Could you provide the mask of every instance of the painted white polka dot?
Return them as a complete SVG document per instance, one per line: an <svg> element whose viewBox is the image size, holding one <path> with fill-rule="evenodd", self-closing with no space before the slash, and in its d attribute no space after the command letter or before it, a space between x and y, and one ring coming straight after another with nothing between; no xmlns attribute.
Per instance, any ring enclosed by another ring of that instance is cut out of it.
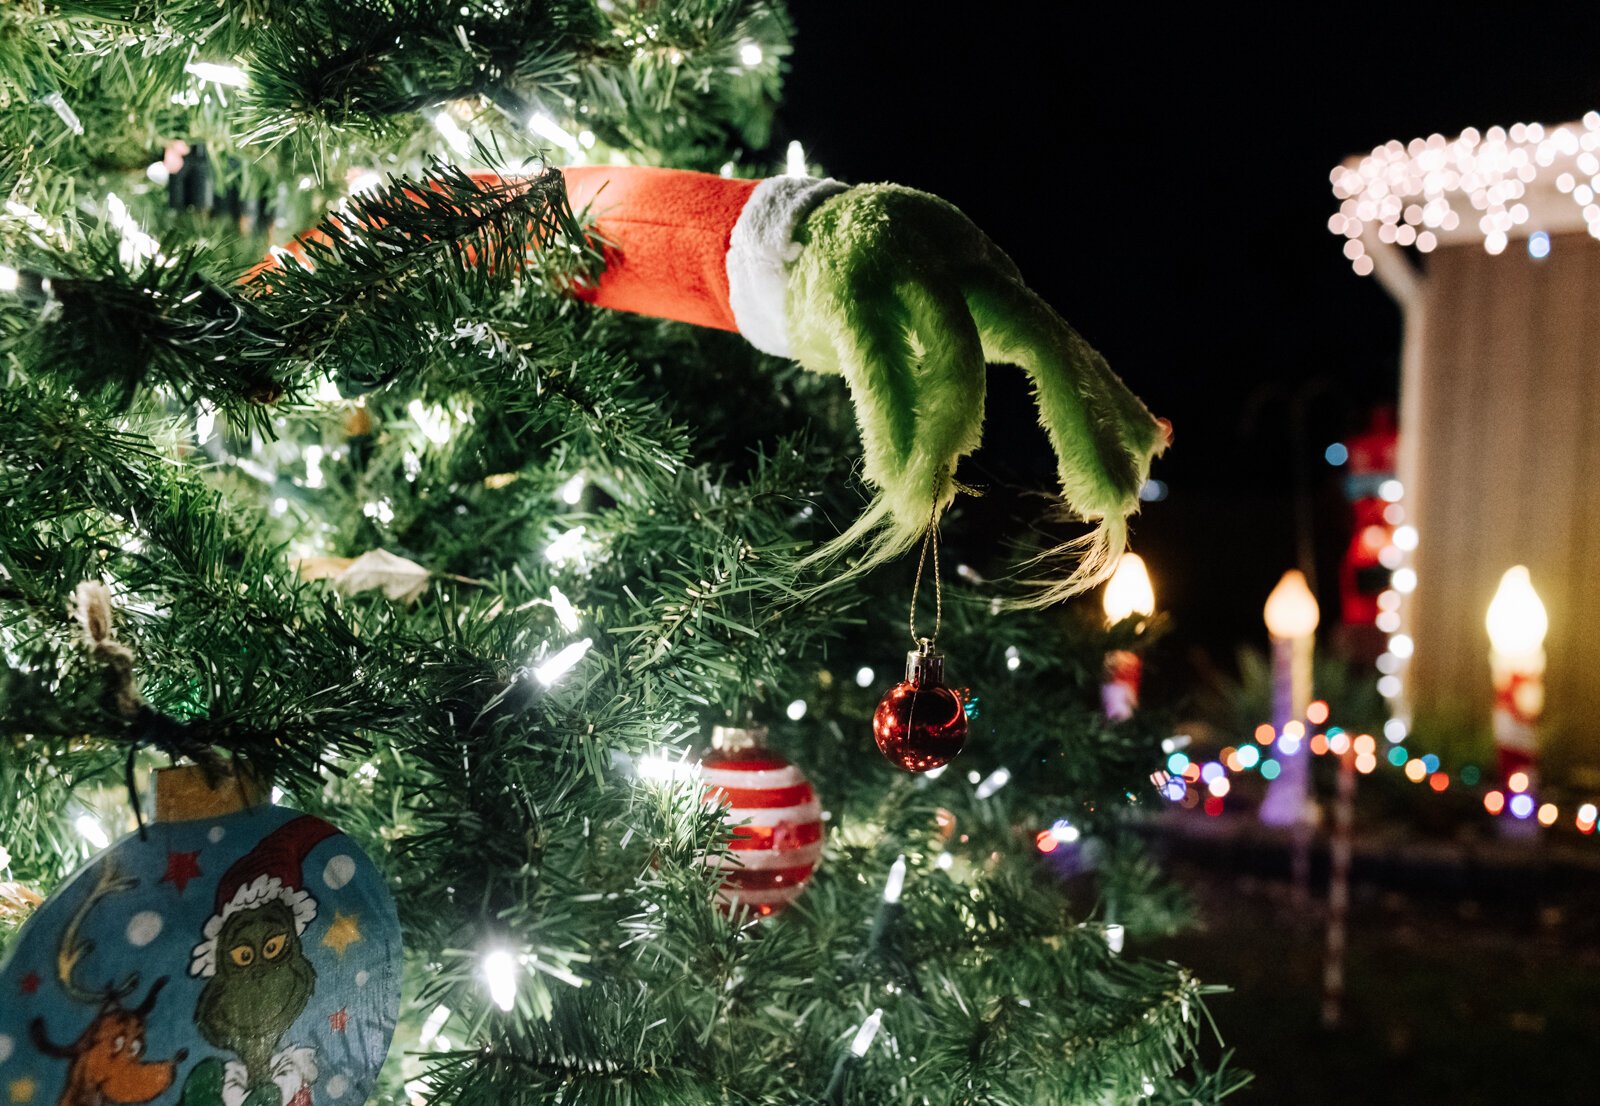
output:
<svg viewBox="0 0 1600 1106"><path fill-rule="evenodd" d="M325 884L331 889L339 889L348 884L355 874L355 861L348 855L340 854L331 858L324 867L323 877Z"/></svg>
<svg viewBox="0 0 1600 1106"><path fill-rule="evenodd" d="M153 911L145 911L134 914L129 920L126 931L128 942L137 947L147 946L158 937L163 927L163 918Z"/></svg>
<svg viewBox="0 0 1600 1106"><path fill-rule="evenodd" d="M14 1050L14 1043L12 1038L5 1034L0 1034L0 1063L4 1063L12 1054Z"/></svg>
<svg viewBox="0 0 1600 1106"><path fill-rule="evenodd" d="M354 978L358 987L363 987L369 982L370 973L364 969L357 972Z"/></svg>
<svg viewBox="0 0 1600 1106"><path fill-rule="evenodd" d="M213 844L219 843L225 835L225 831L223 827L219 826L214 826L209 829L207 836L208 841Z"/></svg>
<svg viewBox="0 0 1600 1106"><path fill-rule="evenodd" d="M342 1074L334 1074L326 1083L324 1088L328 1096L334 1099L342 1098L348 1089L348 1079Z"/></svg>

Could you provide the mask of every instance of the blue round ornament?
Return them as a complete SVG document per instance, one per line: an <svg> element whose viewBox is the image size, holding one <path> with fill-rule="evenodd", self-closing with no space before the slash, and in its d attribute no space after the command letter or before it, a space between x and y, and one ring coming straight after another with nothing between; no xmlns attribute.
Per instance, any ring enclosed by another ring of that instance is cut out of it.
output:
<svg viewBox="0 0 1600 1106"><path fill-rule="evenodd" d="M359 1106L368 1097L387 1052L398 1012L402 945L393 901L379 873L351 839L323 820L269 804L213 817L156 823L105 850L61 887L24 925L0 974L0 1105L18 1106Z"/></svg>

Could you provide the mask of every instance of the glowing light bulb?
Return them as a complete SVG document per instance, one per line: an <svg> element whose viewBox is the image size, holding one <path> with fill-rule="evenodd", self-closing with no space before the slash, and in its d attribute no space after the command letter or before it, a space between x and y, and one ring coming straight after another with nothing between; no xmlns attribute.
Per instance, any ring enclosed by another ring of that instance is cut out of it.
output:
<svg viewBox="0 0 1600 1106"><path fill-rule="evenodd" d="M559 498L567 505L576 505L581 501L586 485L586 477L580 472L562 483L558 491Z"/></svg>
<svg viewBox="0 0 1600 1106"><path fill-rule="evenodd" d="M0 292L14 292L19 288L20 278L17 270L8 266L0 265Z"/></svg>
<svg viewBox="0 0 1600 1106"><path fill-rule="evenodd" d="M798 722L804 718L808 710L808 705L804 699L795 699L788 704L785 712L789 720Z"/></svg>
<svg viewBox="0 0 1600 1106"><path fill-rule="evenodd" d="M752 42L747 42L740 45L739 54L741 64L748 68L754 68L760 65L764 58L764 52L759 44Z"/></svg>
<svg viewBox="0 0 1600 1106"><path fill-rule="evenodd" d="M675 783L692 779L696 774L696 766L687 759L687 752L676 750L667 751L663 750L640 757L635 766L635 772L639 778L657 783Z"/></svg>
<svg viewBox="0 0 1600 1106"><path fill-rule="evenodd" d="M1534 658L1541 650L1548 628L1548 615L1532 584L1528 569L1518 564L1506 571L1489 606L1485 624L1495 652L1508 659Z"/></svg>
<svg viewBox="0 0 1600 1106"><path fill-rule="evenodd" d="M493 1002L504 1012L512 1011L516 1001L518 965L512 954L504 949L495 949L484 955L482 962L482 971Z"/></svg>
<svg viewBox="0 0 1600 1106"><path fill-rule="evenodd" d="M876 1008L864 1021L855 1034L850 1047L851 1053L858 1058L864 1055L868 1051L879 1032L882 1019L882 1008Z"/></svg>
<svg viewBox="0 0 1600 1106"><path fill-rule="evenodd" d="M246 75L239 67L227 64L198 61L185 64L185 71L201 80L231 87L245 87L248 82Z"/></svg>
<svg viewBox="0 0 1600 1106"><path fill-rule="evenodd" d="M907 872L907 867L904 855L899 855L891 866L885 884L883 892L883 901L888 904L898 903L902 894Z"/></svg>
<svg viewBox="0 0 1600 1106"><path fill-rule="evenodd" d="M874 669L868 666L861 666L855 675L855 681L858 687L865 688L870 686L873 682L875 678L875 673Z"/></svg>
<svg viewBox="0 0 1600 1106"><path fill-rule="evenodd" d="M563 128L550 116L543 112L536 112L529 118L528 125L530 130L570 153L578 153L582 147L579 139Z"/></svg>
<svg viewBox="0 0 1600 1106"><path fill-rule="evenodd" d="M434 114L431 121L436 129L455 153L463 155L469 151L471 146L470 138L453 117L446 112L441 111Z"/></svg>
<svg viewBox="0 0 1600 1106"><path fill-rule="evenodd" d="M1286 572L1269 596L1264 609L1264 616L1270 635L1280 639L1294 639L1310 636L1316 629L1320 619L1319 607L1303 573L1297 569Z"/></svg>
<svg viewBox="0 0 1600 1106"><path fill-rule="evenodd" d="M1124 553L1106 586L1102 599L1103 607L1108 625L1114 625L1134 615L1149 617L1155 612L1155 602L1152 583L1145 563L1138 554Z"/></svg>
<svg viewBox="0 0 1600 1106"><path fill-rule="evenodd" d="M548 687L552 685L577 665L590 650L593 644L592 639L586 638L568 645L533 670L533 675L543 686Z"/></svg>
<svg viewBox="0 0 1600 1106"><path fill-rule="evenodd" d="M438 1038L442 1030L452 1013L450 1009L443 1005L438 1005L429 1015L422 1026L419 1040L422 1045L426 1046Z"/></svg>
<svg viewBox="0 0 1600 1106"><path fill-rule="evenodd" d="M1011 777L1010 769L1002 767L997 769L977 785L974 795L979 800L986 800L1007 785Z"/></svg>
<svg viewBox="0 0 1600 1106"><path fill-rule="evenodd" d="M74 826L79 835L96 849L105 849L109 844L109 838L105 830L98 820L88 813L78 815L74 822Z"/></svg>
<svg viewBox="0 0 1600 1106"><path fill-rule="evenodd" d="M578 612L560 589L552 585L549 595L551 605L561 626L569 632L575 632L579 627L581 621Z"/></svg>

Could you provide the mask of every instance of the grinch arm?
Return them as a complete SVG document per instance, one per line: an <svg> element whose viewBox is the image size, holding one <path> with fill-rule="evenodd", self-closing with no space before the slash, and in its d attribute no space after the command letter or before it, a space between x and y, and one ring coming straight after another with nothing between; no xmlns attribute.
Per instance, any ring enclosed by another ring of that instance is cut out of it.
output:
<svg viewBox="0 0 1600 1106"><path fill-rule="evenodd" d="M1073 513L1101 524L1076 550L1081 556L1074 572L1046 581L1029 602L1041 605L1083 589L1107 573L1126 542L1126 516L1134 511L1151 460L1166 444L1166 430L1107 368L1102 358L1023 282L1013 262L955 208L939 198L895 185L858 186L817 206L797 229L801 250L790 271L786 322L795 357L811 370L842 372L852 391L865 448L864 476L880 493L861 520L819 555L825 558L871 538L860 566L876 564L913 546L931 518L954 498L956 462L977 447L983 422L984 366L987 361L1017 364L1031 377L1042 423L1056 454L1063 498Z"/></svg>
<svg viewBox="0 0 1600 1106"><path fill-rule="evenodd" d="M787 270L799 250L793 239L797 225L818 202L846 188L835 181L783 176L759 181L730 179L710 174L648 167L584 166L563 170L572 209L591 221L606 253L606 266L596 285L580 292L581 297L600 306L742 333L756 347L778 356L789 356L785 311Z"/></svg>

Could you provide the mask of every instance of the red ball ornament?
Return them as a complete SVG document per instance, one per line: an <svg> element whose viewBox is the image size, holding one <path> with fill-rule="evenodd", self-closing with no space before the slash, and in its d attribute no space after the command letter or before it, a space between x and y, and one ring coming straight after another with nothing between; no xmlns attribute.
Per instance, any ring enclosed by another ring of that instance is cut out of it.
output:
<svg viewBox="0 0 1600 1106"><path fill-rule="evenodd" d="M969 731L965 707L960 694L943 684L944 657L933 649L931 640L924 639L919 648L908 653L905 680L891 688L880 702L874 714L873 729L876 742L884 757L909 772L924 772L944 765L961 752Z"/></svg>
<svg viewBox="0 0 1600 1106"><path fill-rule="evenodd" d="M726 875L717 899L727 910L742 907L765 917L782 911L797 898L812 875L821 855L824 835L820 804L810 783L801 771L780 755L764 747L765 729L745 729L718 726L713 729L711 751L702 758L700 770L709 801L728 805L727 821L733 827L729 858L721 866Z"/></svg>

